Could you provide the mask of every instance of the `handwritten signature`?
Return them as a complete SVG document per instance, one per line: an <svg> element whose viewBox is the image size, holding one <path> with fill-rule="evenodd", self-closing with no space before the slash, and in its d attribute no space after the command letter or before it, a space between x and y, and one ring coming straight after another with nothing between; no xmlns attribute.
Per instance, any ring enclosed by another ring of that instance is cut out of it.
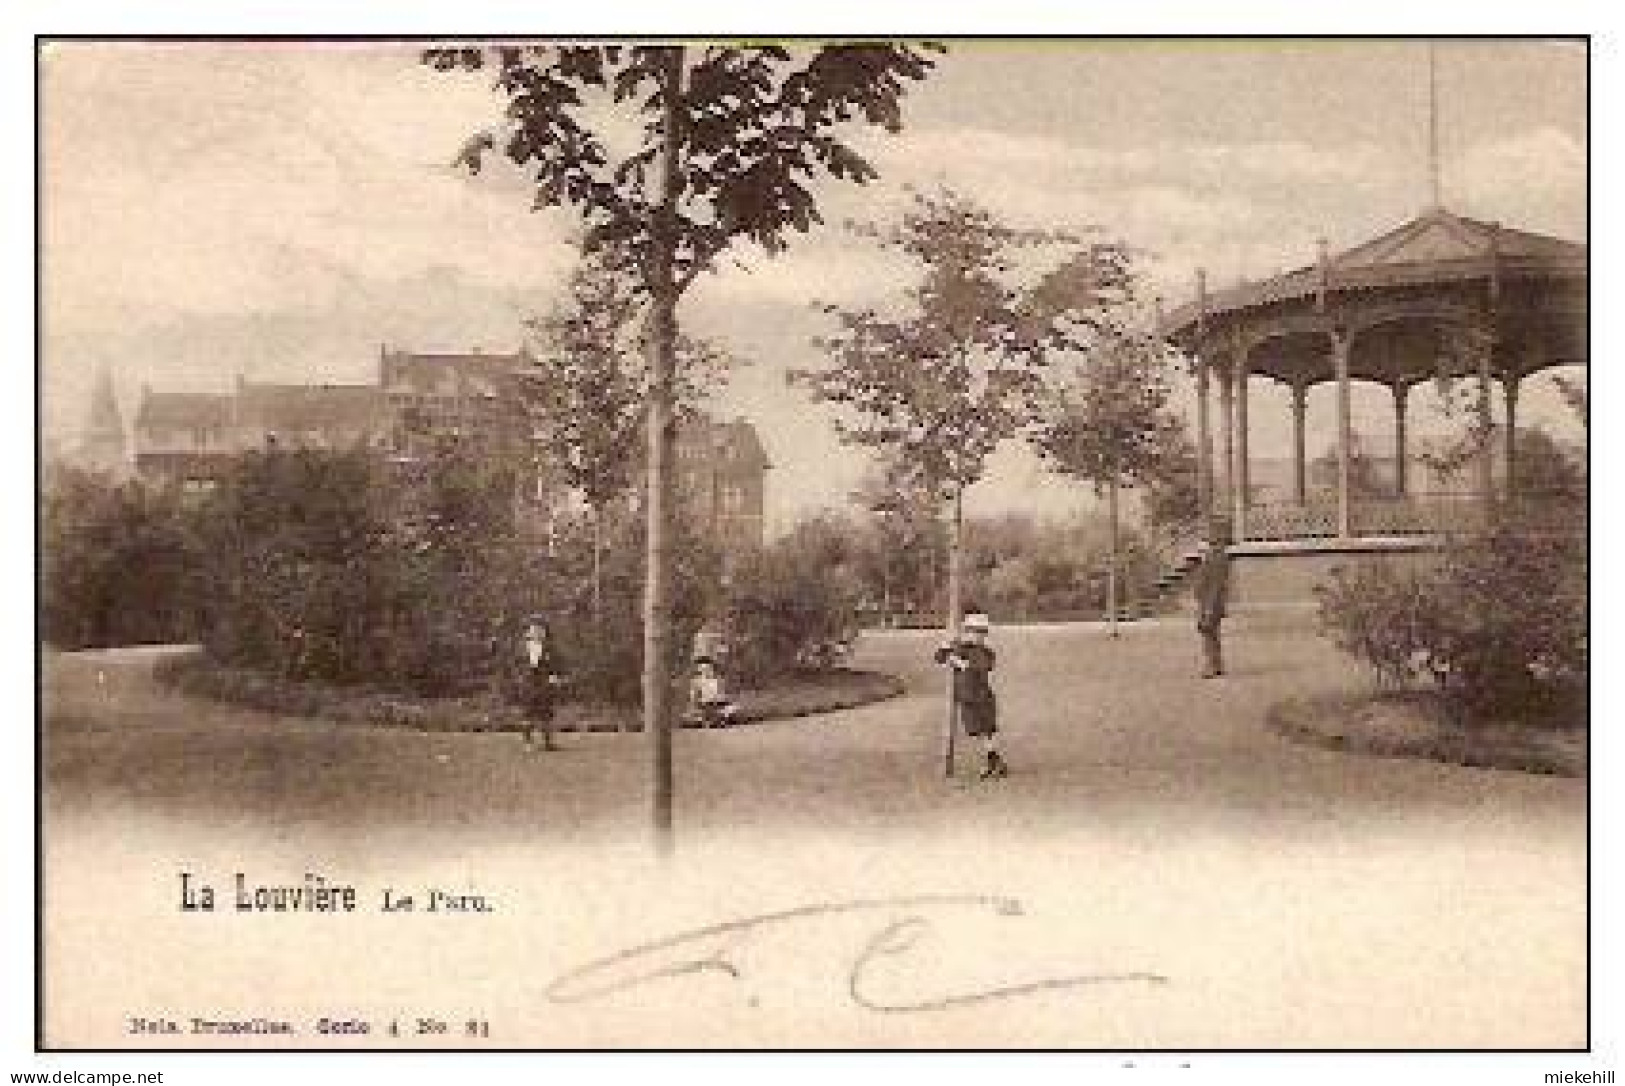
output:
<svg viewBox="0 0 1625 1086"><path fill-rule="evenodd" d="M938 894L857 899L815 904L755 915L685 931L595 959L556 978L545 993L555 1003L584 1003L656 981L703 975L726 977L736 982L748 979L743 951L751 939L768 930L797 925L816 919L852 914L884 917L879 927L868 929L845 972L846 995L856 1006L878 1013L912 1013L934 1011L1081 987L1129 984L1163 985L1169 978L1155 972L1078 972L972 989L905 1001L885 1000L874 995L873 982L882 962L918 964L920 948L937 929L938 919L967 910L988 910L1000 917L1024 917L1022 901L1005 895Z"/></svg>

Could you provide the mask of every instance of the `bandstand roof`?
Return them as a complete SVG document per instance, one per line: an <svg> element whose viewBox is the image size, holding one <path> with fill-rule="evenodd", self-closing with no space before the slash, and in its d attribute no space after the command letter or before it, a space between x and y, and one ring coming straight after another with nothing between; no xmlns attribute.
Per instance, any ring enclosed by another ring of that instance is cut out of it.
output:
<svg viewBox="0 0 1625 1086"><path fill-rule="evenodd" d="M1459 306L1483 295L1479 285L1494 280L1509 298L1500 317L1503 339L1540 339L1550 346L1541 364L1584 362L1585 286L1588 276L1588 249L1581 243L1477 220L1437 207L1361 244L1264 280L1239 283L1188 302L1164 317L1163 334L1191 346L1201 329L1208 349L1232 350L1212 337L1238 331L1249 345L1253 372L1289 381L1310 371L1319 380L1321 344L1293 342L1294 338L1324 339L1324 309L1351 318L1370 342L1355 351L1354 376L1386 381L1401 378L1410 367L1394 361L1396 355L1434 354L1431 334L1405 324L1427 323L1446 306Z"/></svg>

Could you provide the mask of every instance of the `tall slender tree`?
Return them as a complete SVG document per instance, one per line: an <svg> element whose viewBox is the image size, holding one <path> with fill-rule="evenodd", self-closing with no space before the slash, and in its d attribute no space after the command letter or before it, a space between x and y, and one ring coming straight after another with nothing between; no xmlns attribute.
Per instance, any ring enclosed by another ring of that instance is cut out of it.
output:
<svg viewBox="0 0 1625 1086"><path fill-rule="evenodd" d="M634 272L611 250L583 252L569 279L565 297L542 316L526 321L530 336L531 367L521 373L521 393L548 466L585 501L591 522L591 599L594 623L602 619L602 557L606 520L614 504L630 490L642 460L637 451L647 409L650 355L643 341L642 302ZM697 412L701 402L723 382L736 360L715 344L680 335L678 343L675 406L679 412Z"/></svg>
<svg viewBox="0 0 1625 1086"><path fill-rule="evenodd" d="M789 379L838 409L837 430L845 442L888 450L942 497L949 510L947 624L950 637L958 637L962 615L963 493L983 475L987 459L1000 444L1039 417L1048 368L1062 352L1086 349L1116 328L1116 313L1131 294L1130 253L1122 243L1084 240L1064 231L1014 229L962 194L946 189L915 194L911 205L894 225L856 225L856 233L915 259L920 275L891 316L869 308L820 307L837 322L837 331L815 341L833 364L821 369L792 371ZM945 771L952 775L954 726L950 695L944 746Z"/></svg>
<svg viewBox="0 0 1625 1086"><path fill-rule="evenodd" d="M876 43L791 50L775 46L669 45L506 45L429 49L424 61L440 71L490 71L506 104L500 128L474 134L457 160L476 172L489 154L499 152L528 172L535 184L535 207L569 205L581 215L589 249L615 245L628 255L648 302L647 541L643 699L653 764L652 811L657 849L665 854L672 846L670 517L673 501L674 413L679 301L699 276L742 241L778 253L792 232L805 232L821 220L811 183L824 176L864 183L877 175L872 166L836 135L843 121L861 121L893 131L901 129L900 103L907 83L925 78L933 66L930 47Z"/></svg>
<svg viewBox="0 0 1625 1086"><path fill-rule="evenodd" d="M883 620L889 621L899 603L905 612L920 611L939 588L933 571L941 566L944 543L940 513L941 494L896 457L887 455L876 464L849 496L850 501L865 514L875 536L874 578L879 584Z"/></svg>
<svg viewBox="0 0 1625 1086"><path fill-rule="evenodd" d="M1116 637L1119 608L1120 534L1119 492L1125 486L1151 486L1178 469L1177 454L1183 424L1169 407L1172 391L1164 349L1155 338L1126 334L1105 340L1054 389L1047 416L1035 430L1034 445L1058 471L1087 481L1107 500L1110 531L1107 608L1112 635Z"/></svg>

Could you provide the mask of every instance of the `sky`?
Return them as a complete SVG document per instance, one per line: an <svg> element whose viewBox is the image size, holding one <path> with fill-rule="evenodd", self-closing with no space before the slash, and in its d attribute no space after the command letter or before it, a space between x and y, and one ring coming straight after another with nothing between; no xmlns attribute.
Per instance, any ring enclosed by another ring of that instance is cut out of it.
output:
<svg viewBox="0 0 1625 1086"><path fill-rule="evenodd" d="M499 169L471 179L448 165L467 134L492 122L501 104L483 79L442 76L416 64L413 49L375 44L96 44L53 43L42 61L43 418L46 436L69 443L87 415L89 389L100 366L111 368L127 423L144 387L225 390L237 374L256 379L362 382L374 378L380 346L412 350L508 350L518 345L524 317L546 310L568 268L569 214L531 211L523 177ZM902 205L906 186L953 185L1017 225L1098 227L1141 250L1148 292L1186 301L1198 266L1219 286L1310 262L1318 237L1344 248L1409 219L1428 203L1426 46L1419 41L1062 41L957 43L905 101L903 133L851 132L882 176L868 187L828 183L818 189L828 224L771 261L753 254L698 282L679 314L687 329L723 342L744 363L714 409L754 421L770 454L769 521L780 526L805 509L842 501L866 470L865 454L838 445L827 413L784 383L787 369L820 363L810 340L824 327L810 302L875 303L905 287L905 269L866 250L840 227L846 219L884 219ZM1583 241L1587 237L1587 76L1584 46L1559 42L1469 40L1438 45L1441 184L1446 206L1461 213ZM1070 512L1093 500L1013 445L968 497L972 511ZM1256 457L1285 456L1290 422L1286 396L1257 382L1251 407ZM1579 430L1542 378L1530 383L1519 406L1524 416L1572 438ZM1385 392L1356 388L1356 423L1381 444L1393 428ZM1332 395L1324 388L1310 401L1310 431L1331 433ZM1412 432L1429 431L1425 397Z"/></svg>

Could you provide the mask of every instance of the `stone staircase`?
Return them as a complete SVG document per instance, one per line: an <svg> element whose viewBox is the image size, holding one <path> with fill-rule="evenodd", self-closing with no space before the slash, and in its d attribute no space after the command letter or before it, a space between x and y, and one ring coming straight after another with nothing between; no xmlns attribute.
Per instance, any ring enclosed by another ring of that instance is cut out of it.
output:
<svg viewBox="0 0 1625 1086"><path fill-rule="evenodd" d="M1188 577L1201 561L1200 544L1188 544L1177 548L1177 555L1157 578L1152 587L1143 597L1120 606L1116 616L1119 622L1129 622L1154 617L1164 612L1170 603L1183 589Z"/></svg>

